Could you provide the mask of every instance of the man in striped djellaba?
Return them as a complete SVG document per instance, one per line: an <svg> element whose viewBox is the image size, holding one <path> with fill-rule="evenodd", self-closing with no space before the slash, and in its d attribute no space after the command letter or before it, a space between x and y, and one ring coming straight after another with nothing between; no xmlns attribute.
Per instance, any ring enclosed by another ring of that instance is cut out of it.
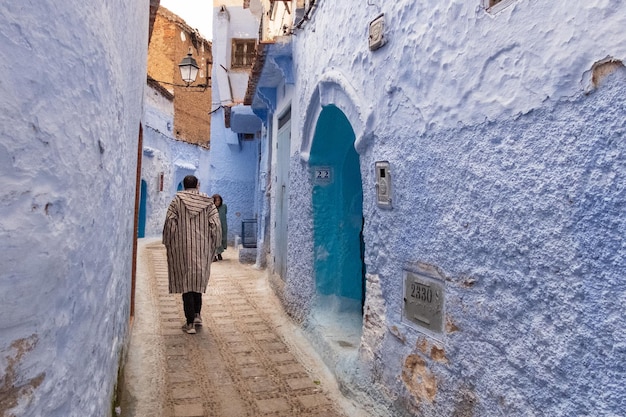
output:
<svg viewBox="0 0 626 417"><path fill-rule="evenodd" d="M212 198L198 190L199 183L197 177L188 174L183 181L184 190L178 192L170 204L167 213L163 233L163 242L167 252L169 287L169 293L182 293L183 304L186 321L182 330L189 334L196 334L195 326L202 326L202 320L200 314L202 303L202 295L206 290L209 280L211 263L214 257L216 249L221 244L222 236L219 214Z"/></svg>

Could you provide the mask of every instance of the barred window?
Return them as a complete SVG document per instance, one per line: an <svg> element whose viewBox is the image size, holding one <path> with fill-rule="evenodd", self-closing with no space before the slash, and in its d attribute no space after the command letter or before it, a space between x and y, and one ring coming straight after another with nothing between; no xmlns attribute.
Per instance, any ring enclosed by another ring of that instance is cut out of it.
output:
<svg viewBox="0 0 626 417"><path fill-rule="evenodd" d="M241 68L250 67L253 63L256 53L256 39L232 39L232 49L231 68Z"/></svg>

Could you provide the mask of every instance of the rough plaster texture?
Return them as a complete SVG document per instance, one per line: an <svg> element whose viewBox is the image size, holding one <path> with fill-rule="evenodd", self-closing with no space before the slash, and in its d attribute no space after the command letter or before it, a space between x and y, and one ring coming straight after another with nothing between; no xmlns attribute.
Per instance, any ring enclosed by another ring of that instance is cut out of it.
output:
<svg viewBox="0 0 626 417"><path fill-rule="evenodd" d="M295 318L306 316L314 293L310 174L307 162L320 105L333 104L343 110L355 131L364 189L365 244L368 273L379 276L381 300L368 296L366 309L375 309L384 320L377 330L367 328L362 349L370 349L356 368L369 368L369 379L343 374L347 382L368 389L382 385L404 413L425 416L592 416L620 416L626 406L624 320L626 252L622 239L626 231L625 150L626 71L618 62L600 79L597 62L625 59L623 2L592 1L575 8L565 1L543 3L519 0L495 14L489 14L479 2L373 2L359 9L345 2L321 2L304 28L293 38L296 81L292 104L293 146L290 170L288 274L281 292L287 309ZM401 321L404 266L420 261L438 268L446 278L446 331L431 338ZM389 160L393 176L393 210L383 210L375 206L374 161ZM385 13L387 44L377 52L367 49L368 23L381 13Z"/></svg>
<svg viewBox="0 0 626 417"><path fill-rule="evenodd" d="M0 6L0 123L6 127L0 141L0 306L0 413L4 416L109 416L118 368L128 329L131 276L136 163L143 89L145 82L149 2L127 2L115 0L108 2L84 1L24 3L7 1Z"/></svg>
<svg viewBox="0 0 626 417"><path fill-rule="evenodd" d="M313 238L313 221L310 206L310 199L313 189L308 173L308 168L304 167L298 155L293 155L290 162L290 184L291 189L300 191L289 194L288 229L288 261L287 276L285 280L284 302L287 311L295 318L300 321L305 320L315 296L314 264L312 255L314 251ZM299 279L295 277L306 277L309 279Z"/></svg>

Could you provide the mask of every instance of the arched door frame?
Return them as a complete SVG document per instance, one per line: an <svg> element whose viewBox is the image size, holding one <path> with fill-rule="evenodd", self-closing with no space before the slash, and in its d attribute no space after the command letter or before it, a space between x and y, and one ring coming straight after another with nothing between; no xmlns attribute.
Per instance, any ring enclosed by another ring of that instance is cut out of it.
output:
<svg viewBox="0 0 626 417"><path fill-rule="evenodd" d="M308 104L302 132L302 140L300 148L300 159L309 166L310 155L318 121L324 107L333 105L342 111L352 128L355 136L354 148L359 155L363 154L368 147L373 143L375 135L371 129L374 124L374 115L371 106L366 106L360 96L343 75L338 71L329 71L320 78L312 93ZM306 242L314 242L314 231L312 227L303 230ZM310 269L310 275L314 276L313 268L315 268L313 258L306 263ZM312 284L310 296L312 297L317 289ZM312 254L315 248L311 247Z"/></svg>
<svg viewBox="0 0 626 417"><path fill-rule="evenodd" d="M341 73L337 71L329 71L322 76L312 94L307 109L303 130L303 138L300 151L301 160L308 163L316 126L323 107L330 105L334 105L342 111L350 123L355 133L355 150L360 154L373 142L374 134L367 128L373 126L373 113L371 108L367 108L361 104L363 102L355 90Z"/></svg>

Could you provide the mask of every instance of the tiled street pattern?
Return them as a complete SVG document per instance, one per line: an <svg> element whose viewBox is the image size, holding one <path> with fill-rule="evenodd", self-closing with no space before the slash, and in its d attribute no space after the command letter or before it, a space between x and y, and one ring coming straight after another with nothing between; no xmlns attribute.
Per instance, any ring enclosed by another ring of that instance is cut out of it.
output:
<svg viewBox="0 0 626 417"><path fill-rule="evenodd" d="M227 259L213 264L209 290L203 296L202 317L204 324L195 335L188 335L181 330L183 320L181 294L168 294L166 254L163 245L151 245L149 252L158 294L158 308L166 357L166 389L168 397L165 402L168 416L179 417L213 416L228 417L259 416L322 416L326 417L343 416L338 406L334 404L312 372L299 360L293 349L277 332L271 316L266 310L268 292L260 287L261 271L233 267L237 260Z"/></svg>

